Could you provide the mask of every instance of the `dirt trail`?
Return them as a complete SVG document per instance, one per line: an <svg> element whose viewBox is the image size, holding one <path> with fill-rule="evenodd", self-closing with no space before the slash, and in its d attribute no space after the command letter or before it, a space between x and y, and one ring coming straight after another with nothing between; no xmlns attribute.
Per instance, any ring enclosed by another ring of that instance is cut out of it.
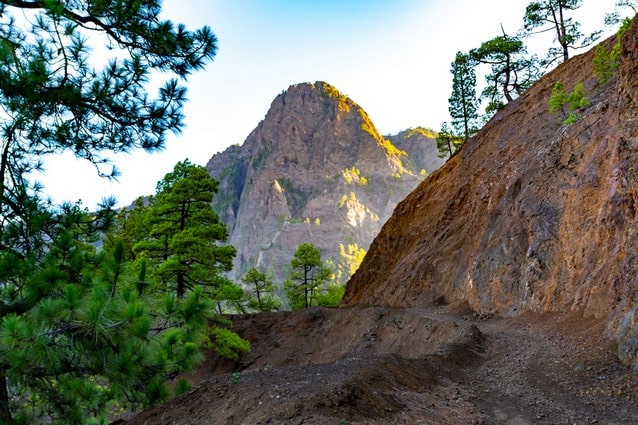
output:
<svg viewBox="0 0 638 425"><path fill-rule="evenodd" d="M427 309L315 309L298 312L234 317L236 331L251 340L253 350L237 364L228 363L211 354L208 359L190 379L198 385L188 394L172 400L166 405L141 414L125 423L130 425L155 424L177 425L240 424L421 424L503 424L514 425L537 424L638 424L638 373L617 362L612 341L603 337L603 322L570 314L522 315L516 318L480 318L463 308L449 306Z"/></svg>
<svg viewBox="0 0 638 425"><path fill-rule="evenodd" d="M491 319L476 325L489 339L488 349L480 366L473 368L464 368L460 381L471 393L472 403L480 407L486 418L486 424L601 424L638 423L637 395L638 374L617 361L613 342L602 337L604 322L592 319L584 319L577 314L565 315L554 314L542 315L527 314L515 319Z"/></svg>

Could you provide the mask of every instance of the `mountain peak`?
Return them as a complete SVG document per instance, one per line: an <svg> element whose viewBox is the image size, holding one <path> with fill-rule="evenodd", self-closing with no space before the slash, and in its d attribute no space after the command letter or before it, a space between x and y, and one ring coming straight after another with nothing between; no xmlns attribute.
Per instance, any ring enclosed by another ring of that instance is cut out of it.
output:
<svg viewBox="0 0 638 425"><path fill-rule="evenodd" d="M211 159L208 165L211 175L221 181L220 195L214 206L230 230L230 241L238 250L235 272L240 277L247 267L254 265L282 270L288 263L297 245L303 242L311 242L320 247L326 260L339 261L340 245L354 244L365 249L397 203L425 177L419 167L428 157L430 172L444 161L437 157L434 140L425 138L406 149L416 153L415 159L380 134L363 108L327 82L293 84L274 99L264 119L247 138L242 147L233 147Z"/></svg>

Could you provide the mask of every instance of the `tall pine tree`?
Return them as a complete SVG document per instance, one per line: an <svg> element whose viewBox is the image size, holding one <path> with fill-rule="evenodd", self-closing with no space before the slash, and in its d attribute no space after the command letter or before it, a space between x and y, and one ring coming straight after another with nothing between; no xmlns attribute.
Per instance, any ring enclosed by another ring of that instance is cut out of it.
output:
<svg viewBox="0 0 638 425"><path fill-rule="evenodd" d="M114 176L117 172L108 161L110 154L140 148L150 151L161 149L167 133L182 130L185 88L177 81L204 67L216 54L216 38L207 26L193 32L160 18L161 2L157 0L126 2L106 0L56 1L0 1L0 227L0 423L13 425L34 423L79 424L104 421L110 408L116 405L151 405L167 396L166 377L192 366L200 357L198 346L205 339L210 306L197 290L186 296L183 303L169 302L152 317L144 299L137 295L135 278L131 279L120 248L96 253L95 244L113 219L110 200L99 212L90 213L77 205L54 206L42 200L41 186L29 180L33 171L42 169L43 156L67 152L93 163L101 175ZM113 48L107 61L91 61L89 40L98 40ZM155 95L147 91L151 72L168 77ZM159 319L172 325L155 330L150 326Z"/></svg>
<svg viewBox="0 0 638 425"><path fill-rule="evenodd" d="M320 250L313 243L302 243L297 248L291 261L291 272L289 277L284 283L284 288L292 310L310 307L317 305L317 298L324 289L331 275L330 269L322 262Z"/></svg>
<svg viewBox="0 0 638 425"><path fill-rule="evenodd" d="M474 66L468 55L458 52L452 65L451 70L453 78L452 93L449 99L449 111L452 118L451 124L457 134L462 134L466 141L477 130L476 121L478 118L478 108L479 104L476 94L476 78Z"/></svg>
<svg viewBox="0 0 638 425"><path fill-rule="evenodd" d="M221 274L231 269L236 250L230 245L224 245L228 236L227 229L212 208L211 203L217 190L218 182L211 177L205 167L194 165L187 160L178 163L157 185L156 195L150 199L147 216L150 231L147 237L133 246L133 251L147 257L151 262L153 273L164 286L174 291L177 298L183 298L187 291L198 286L208 288L208 292L217 294L228 290L227 286L232 284Z"/></svg>

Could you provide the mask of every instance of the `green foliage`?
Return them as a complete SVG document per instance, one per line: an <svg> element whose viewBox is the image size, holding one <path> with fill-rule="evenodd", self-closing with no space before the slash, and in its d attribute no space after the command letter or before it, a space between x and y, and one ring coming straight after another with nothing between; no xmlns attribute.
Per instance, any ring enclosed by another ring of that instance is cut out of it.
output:
<svg viewBox="0 0 638 425"><path fill-rule="evenodd" d="M385 149L387 155L399 159L403 156L407 156L406 152L399 149L388 140L381 136L367 114L363 109L359 108L359 113L362 120L361 129L367 133L375 139L379 145Z"/></svg>
<svg viewBox="0 0 638 425"><path fill-rule="evenodd" d="M337 205L339 209L343 207L348 201L348 195L344 194L341 198ZM354 194L353 192L350 193Z"/></svg>
<svg viewBox="0 0 638 425"><path fill-rule="evenodd" d="M218 313L221 314L227 312L231 312L235 311L244 312L243 302L246 297L245 291L237 284L224 276L217 276L214 280L212 287L208 289L208 293L216 304Z"/></svg>
<svg viewBox="0 0 638 425"><path fill-rule="evenodd" d="M205 167L194 165L187 160L177 164L172 172L167 174L162 181L158 182L156 196L150 199L146 213L138 216L145 221L149 232L133 246L133 252L148 259L152 276L165 287L173 289L179 299L189 290L197 286L207 287L209 294L225 285L219 274L231 269L235 251L234 247L221 244L227 240L227 229L212 208L211 203L219 185L208 173Z"/></svg>
<svg viewBox="0 0 638 425"><path fill-rule="evenodd" d="M339 260L331 265L333 270L334 281L339 284L345 284L356 271L365 257L366 251L355 243L351 243L346 246L343 244L339 244L340 251Z"/></svg>
<svg viewBox="0 0 638 425"><path fill-rule="evenodd" d="M448 126L446 122L444 122L438 134L436 139L437 147L439 151L439 157L443 158L447 156L452 156L459 148L463 144L464 140L461 136L456 135Z"/></svg>
<svg viewBox="0 0 638 425"><path fill-rule="evenodd" d="M407 139L411 137L416 134L419 134L426 138L432 139L436 138L436 132L430 129L422 127L415 127L417 128L412 128L408 129L406 134L399 133L399 136L403 138L403 139Z"/></svg>
<svg viewBox="0 0 638 425"><path fill-rule="evenodd" d="M384 138L380 138L379 141L380 145L384 148L388 156L393 156L397 158L399 158L408 154L404 151L399 149L388 140ZM366 128L362 129L366 130Z"/></svg>
<svg viewBox="0 0 638 425"><path fill-rule="evenodd" d="M458 52L452 66L451 71L453 78L452 94L448 100L449 104L449 111L452 118L452 126L457 134L462 134L466 141L477 130L478 108L479 104L476 95L476 77L473 64L468 55Z"/></svg>
<svg viewBox="0 0 638 425"><path fill-rule="evenodd" d="M260 271L253 267L248 270L242 279L242 281L253 294L248 299L247 305L249 309L256 311L265 312L276 311L280 309L282 304L280 300L275 296L273 295L274 289L274 285L271 278L265 273Z"/></svg>
<svg viewBox="0 0 638 425"><path fill-rule="evenodd" d="M104 238L104 246L111 249L118 240L123 244L124 250L124 260L136 261L137 257L136 253L133 251L133 247L138 241L143 239L150 231L150 222L149 218L145 216L148 212L145 203L150 202L152 198L145 200L141 197L135 200L132 208L124 208L120 210L117 216L112 229Z"/></svg>
<svg viewBox="0 0 638 425"><path fill-rule="evenodd" d="M353 166L352 168L347 168L342 171L341 174L348 185L356 183L362 186L365 186L369 183L366 177L362 175L359 169Z"/></svg>
<svg viewBox="0 0 638 425"><path fill-rule="evenodd" d="M319 92L326 96L330 99L333 99L344 103L353 102L349 98L338 90L338 89L331 85L324 82L316 84L316 88L321 91Z"/></svg>
<svg viewBox="0 0 638 425"><path fill-rule="evenodd" d="M552 95L548 103L550 113L554 113L561 112L564 118L563 124L568 125L575 123L578 119L576 112L577 110L590 106L590 102L587 98L587 92L582 83L577 83L571 93L566 92L563 83L559 81L554 84L552 91Z"/></svg>
<svg viewBox="0 0 638 425"><path fill-rule="evenodd" d="M113 154L139 148L155 152L163 147L167 132L177 133L182 130L185 89L176 81L203 67L216 53L216 38L207 26L194 32L161 19L161 5L156 1L128 2L125 8L106 2L0 2L0 103L2 107L0 149L0 423L45 423L68 424L105 423L110 409L153 405L167 397L166 377L193 364L197 344L203 340L201 322L189 322L178 302L172 312L150 312L147 300L138 294L135 272L128 262L136 229L127 229L125 238L106 239L102 252L95 252L100 238L109 230L115 217L112 200L105 200L96 212L89 213L77 204L55 206L42 200L41 185L30 181L35 171L41 171L45 155L69 152L92 163L101 175L111 177L118 175L108 158ZM91 60L89 41L96 39L116 47L105 60ZM159 78L168 77L155 95L148 92L151 72ZM180 334L167 352L166 335L174 330ZM206 312L208 304L199 300L190 308ZM151 331L152 325L162 322L168 325Z"/></svg>
<svg viewBox="0 0 638 425"><path fill-rule="evenodd" d="M593 68L594 74L600 83L604 84L614 75L619 63L615 61L609 51L601 44L596 46L593 61Z"/></svg>
<svg viewBox="0 0 638 425"><path fill-rule="evenodd" d="M528 35L537 32L543 32L550 31L555 32L555 39L558 43L559 47L553 47L549 49L547 57L544 62L546 67L561 58L565 62L569 57L569 50L581 48L585 47L591 44L600 37L601 31L597 31L586 37L580 32L580 24L574 21L571 17L567 17L568 12L572 12L580 8L582 4L582 0L544 0L540 1L534 1L527 5L524 17L524 29Z"/></svg>
<svg viewBox="0 0 638 425"><path fill-rule="evenodd" d="M521 39L504 34L482 43L480 47L473 49L469 52L468 59L478 64L484 64L490 66L491 72L485 76L487 85L480 96L487 101L486 113L491 114L503 105L521 94L537 80L539 76L538 63L535 57L527 57L527 50Z"/></svg>
<svg viewBox="0 0 638 425"><path fill-rule="evenodd" d="M552 94L548 103L550 113L555 113L560 111L565 114L564 110L564 105L567 103L566 98L566 94L564 84L559 81L554 84L552 90Z"/></svg>
<svg viewBox="0 0 638 425"><path fill-rule="evenodd" d="M290 307L293 310L315 306L317 305L317 298L330 278L332 273L328 267L322 262L320 250L311 243L302 243L297 248L291 261L291 272L289 277L284 283L284 289L286 293Z"/></svg>
<svg viewBox="0 0 638 425"><path fill-rule="evenodd" d="M211 342L216 351L225 358L235 361L237 361L241 355L250 351L250 342L240 337L240 336L226 328L216 327L211 330Z"/></svg>
<svg viewBox="0 0 638 425"><path fill-rule="evenodd" d="M316 301L318 306L329 307L338 307L345 293L346 285L334 283L329 285L324 292L320 293L317 297Z"/></svg>
<svg viewBox="0 0 638 425"><path fill-rule="evenodd" d="M569 107L570 111L573 110L589 107L591 105L587 97L587 92L585 88L583 82L576 84L574 88L567 98L567 103Z"/></svg>
<svg viewBox="0 0 638 425"><path fill-rule="evenodd" d="M75 283L67 279L62 279L65 261L57 262L55 275L51 275L56 254L48 254L49 270L45 274L58 280L58 290L44 291L27 314L12 313L4 316L0 325L0 356L5 364L5 377L17 387L11 410L30 416L44 415L68 423L84 424L87 417L101 417L114 407L117 400L125 401L131 405L151 406L164 400L169 393L164 379L174 372L189 370L202 358L197 348L206 338L207 319L211 305L200 298L192 297L152 316L144 299L137 296L130 274L120 273L117 277L109 275L115 281L102 283L99 278L111 265L107 259L112 257L115 263L122 255L115 250L105 255L91 257L95 269L92 274L89 265L76 262L74 266L96 277L92 280L82 280ZM77 245L67 255L78 249L86 253L88 248ZM163 324L159 331L151 329L154 322ZM36 271L33 276L36 280L45 277ZM37 404L27 403L28 400L38 400Z"/></svg>
<svg viewBox="0 0 638 425"><path fill-rule="evenodd" d="M181 378L176 384L173 390L174 394L177 396L181 395L186 393L192 389L192 385L191 384L187 379L183 378Z"/></svg>
<svg viewBox="0 0 638 425"><path fill-rule="evenodd" d="M620 58L622 46L622 37L629 27L631 25L632 19L626 18L623 22L617 34L617 41L609 52L602 44L596 46L593 62L594 74L596 76L600 83L605 84L615 73L620 63Z"/></svg>

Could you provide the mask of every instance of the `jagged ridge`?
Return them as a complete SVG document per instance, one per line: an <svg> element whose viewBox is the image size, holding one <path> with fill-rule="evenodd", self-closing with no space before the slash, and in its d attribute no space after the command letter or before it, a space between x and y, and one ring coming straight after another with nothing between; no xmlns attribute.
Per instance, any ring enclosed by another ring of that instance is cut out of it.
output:
<svg viewBox="0 0 638 425"><path fill-rule="evenodd" d="M241 146L233 146L211 158L207 166L212 176L221 181L220 191L215 200L215 208L230 231L230 243L238 249L234 272L237 279L250 266L272 267L281 277L297 245L310 241L322 249L324 259L339 260L340 244L356 244L365 250L394 208L424 177L422 169L430 171L442 164L431 136L422 130L395 137L396 144L381 136L364 110L356 103L326 82L295 84L275 98L266 116Z"/></svg>

